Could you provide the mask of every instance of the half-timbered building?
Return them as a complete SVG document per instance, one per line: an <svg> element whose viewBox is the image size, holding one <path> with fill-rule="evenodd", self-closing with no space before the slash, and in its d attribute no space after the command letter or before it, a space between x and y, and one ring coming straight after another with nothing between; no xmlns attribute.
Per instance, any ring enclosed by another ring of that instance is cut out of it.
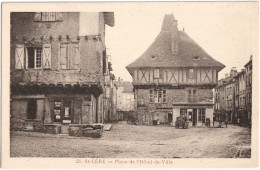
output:
<svg viewBox="0 0 260 170"><path fill-rule="evenodd" d="M44 126L54 133L68 133L69 126L73 124L90 124L103 122L104 118L103 109L104 102L103 102L105 78L109 73L105 42L105 25L114 26L114 14L110 12L16 12L11 14L11 47L10 51L11 91L11 129L24 129L36 131L42 131Z"/></svg>
<svg viewBox="0 0 260 170"><path fill-rule="evenodd" d="M218 72L226 66L217 61L208 54L193 40L188 36L186 32L178 30L177 23L173 15L165 15L161 29L161 31L149 48L137 59L126 67L132 77L135 92L136 106L136 118L141 122L145 124L172 124L176 121L177 117L187 117L191 126L201 126L213 121L213 88L217 85L218 79Z"/></svg>

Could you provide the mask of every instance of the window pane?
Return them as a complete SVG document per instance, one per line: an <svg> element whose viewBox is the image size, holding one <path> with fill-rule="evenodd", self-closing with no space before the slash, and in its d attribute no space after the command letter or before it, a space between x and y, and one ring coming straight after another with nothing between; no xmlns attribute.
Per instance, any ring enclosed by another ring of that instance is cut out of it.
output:
<svg viewBox="0 0 260 170"><path fill-rule="evenodd" d="M41 68L42 64L42 55L41 55L42 53L42 49L38 48L36 50L35 48L36 56L36 68Z"/></svg>

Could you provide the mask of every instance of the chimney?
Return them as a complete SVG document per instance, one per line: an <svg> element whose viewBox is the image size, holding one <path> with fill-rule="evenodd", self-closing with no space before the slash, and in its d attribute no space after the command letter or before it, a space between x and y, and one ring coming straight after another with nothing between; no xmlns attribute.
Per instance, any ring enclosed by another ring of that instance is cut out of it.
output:
<svg viewBox="0 0 260 170"><path fill-rule="evenodd" d="M232 67L231 72L230 70L230 75L231 77L235 77L237 75L237 71L236 67Z"/></svg>
<svg viewBox="0 0 260 170"><path fill-rule="evenodd" d="M118 77L118 81L120 82L120 77Z"/></svg>
<svg viewBox="0 0 260 170"><path fill-rule="evenodd" d="M250 60L252 60L252 54L250 57Z"/></svg>
<svg viewBox="0 0 260 170"><path fill-rule="evenodd" d="M225 75L225 78L228 78L229 76L227 72Z"/></svg>

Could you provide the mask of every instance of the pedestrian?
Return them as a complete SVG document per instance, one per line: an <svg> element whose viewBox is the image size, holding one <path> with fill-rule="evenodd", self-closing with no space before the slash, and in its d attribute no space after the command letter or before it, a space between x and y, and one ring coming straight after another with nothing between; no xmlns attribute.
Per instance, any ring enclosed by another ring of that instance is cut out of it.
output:
<svg viewBox="0 0 260 170"><path fill-rule="evenodd" d="M225 121L226 129L227 127L228 121L228 117L226 113Z"/></svg>

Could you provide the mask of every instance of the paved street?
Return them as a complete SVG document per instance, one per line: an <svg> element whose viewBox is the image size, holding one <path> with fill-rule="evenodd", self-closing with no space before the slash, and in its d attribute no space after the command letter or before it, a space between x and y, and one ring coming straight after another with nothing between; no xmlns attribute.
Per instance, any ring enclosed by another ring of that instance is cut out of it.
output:
<svg viewBox="0 0 260 170"><path fill-rule="evenodd" d="M175 158L179 157L192 158L232 158L240 148L241 157L250 157L250 151L251 135L250 130L244 127L229 125L228 128L200 128L178 129L168 126L142 126L130 125L123 123L113 124L111 131L104 131L102 139L96 139L80 137L80 138L61 135L54 135L31 132L11 132L11 157L80 157L85 158L89 157L120 158Z"/></svg>

